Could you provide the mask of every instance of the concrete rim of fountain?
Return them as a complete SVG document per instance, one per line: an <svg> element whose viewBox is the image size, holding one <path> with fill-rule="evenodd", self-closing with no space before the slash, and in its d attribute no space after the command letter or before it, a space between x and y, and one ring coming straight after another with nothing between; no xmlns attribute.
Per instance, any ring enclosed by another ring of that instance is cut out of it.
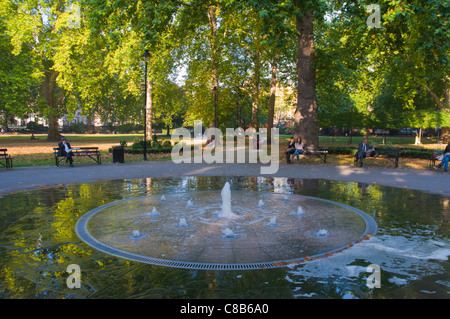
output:
<svg viewBox="0 0 450 319"><path fill-rule="evenodd" d="M375 235L377 231L377 225L374 219L362 211L351 206L341 203L325 199L315 197L300 195L294 195L307 199L316 200L340 206L347 209L360 216L365 224L365 228L362 234L357 238L341 247L317 254L295 258L258 262L221 263L211 262L203 262L183 261L160 258L135 253L114 247L98 240L88 230L88 223L91 218L99 212L108 207L134 200L140 199L163 194L151 195L136 197L112 202L98 207L88 212L79 218L75 226L75 230L78 237L88 245L104 253L118 257L138 262L154 265L169 267L188 269L221 270L242 270L261 269L285 267L291 265L300 264L309 261L329 257ZM281 194L289 196L294 194Z"/></svg>

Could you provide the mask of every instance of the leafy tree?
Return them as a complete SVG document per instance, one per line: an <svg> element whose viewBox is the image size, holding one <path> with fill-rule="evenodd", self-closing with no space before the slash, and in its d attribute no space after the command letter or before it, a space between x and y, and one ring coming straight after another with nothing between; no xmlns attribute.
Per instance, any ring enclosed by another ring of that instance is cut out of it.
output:
<svg viewBox="0 0 450 319"><path fill-rule="evenodd" d="M13 54L14 47L11 43L11 37L7 34L2 15L0 13L0 115L3 117L0 126L8 127L9 121L14 116L22 117L36 109L36 104L39 103L37 91L38 91L39 83L35 75L35 61L32 60L32 55L31 48L24 45L19 54Z"/></svg>
<svg viewBox="0 0 450 319"><path fill-rule="evenodd" d="M170 133L170 128L181 127L183 124L183 118L185 115L187 107L185 93L184 95L184 90L174 83L169 80L157 84L159 85L155 88L155 102L158 107L155 110L154 117L159 124L161 128L166 127L168 136Z"/></svg>
<svg viewBox="0 0 450 319"><path fill-rule="evenodd" d="M58 42L68 34L57 31L58 25L66 9L67 2L61 1L42 1L38 0L28 1L24 3L12 0L13 1L2 1L0 5L3 14L5 18L7 33L11 38L11 42L14 48L12 52L17 55L21 53L24 47L28 47L33 54L32 60L39 63L35 70L35 74L41 77L40 97L45 100L45 104L40 107L38 111L48 119L49 127L48 139L53 140L58 139L59 135L58 128L58 118L64 114L65 94L64 90L57 82L60 72L54 69L54 56Z"/></svg>
<svg viewBox="0 0 450 319"><path fill-rule="evenodd" d="M155 84L167 75L167 68L171 67L171 37L170 32L173 16L178 6L172 1L142 1L84 0L84 4L90 8L87 17L89 28L96 37L103 37L106 42L106 53L105 64L108 74L118 81L127 94L131 94L134 101L140 101L144 72L143 68L144 60L143 56L144 50L148 50L150 55L148 61L148 77L147 86L144 90L147 97L145 125L146 125L147 139L151 137L152 131L154 92Z"/></svg>

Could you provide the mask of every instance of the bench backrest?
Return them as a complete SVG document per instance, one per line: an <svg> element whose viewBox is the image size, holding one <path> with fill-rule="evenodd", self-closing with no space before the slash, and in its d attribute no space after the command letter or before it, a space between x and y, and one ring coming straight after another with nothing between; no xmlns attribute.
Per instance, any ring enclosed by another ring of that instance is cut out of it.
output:
<svg viewBox="0 0 450 319"><path fill-rule="evenodd" d="M75 149L86 150L98 150L98 147L78 147ZM55 151L59 150L59 148L53 148L54 152Z"/></svg>
<svg viewBox="0 0 450 319"><path fill-rule="evenodd" d="M77 147L77 148L73 150L73 153L79 154L82 153L89 153L93 152L98 153L98 147ZM53 148L54 154L59 154L59 148ZM59 155L57 156L61 156L63 155Z"/></svg>
<svg viewBox="0 0 450 319"><path fill-rule="evenodd" d="M376 150L380 153L388 154L389 153L396 154L400 153L400 149L396 148L380 148L382 149L378 149Z"/></svg>
<svg viewBox="0 0 450 319"><path fill-rule="evenodd" d="M316 151L327 152L328 150L328 148L326 147L304 147L304 150L307 151Z"/></svg>

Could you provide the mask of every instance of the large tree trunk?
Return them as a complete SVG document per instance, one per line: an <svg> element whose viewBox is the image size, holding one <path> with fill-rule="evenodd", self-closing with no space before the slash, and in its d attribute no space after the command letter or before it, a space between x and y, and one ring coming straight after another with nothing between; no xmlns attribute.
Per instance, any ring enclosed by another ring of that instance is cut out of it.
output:
<svg viewBox="0 0 450 319"><path fill-rule="evenodd" d="M53 115L49 115L48 118L48 133L47 140L50 141L56 141L60 140L61 136L60 132L59 134L59 129L58 116Z"/></svg>
<svg viewBox="0 0 450 319"><path fill-rule="evenodd" d="M218 119L216 118L217 98L218 91L219 86L218 73L218 56L217 33L217 25L216 6L209 6L208 11L208 17L210 28L210 36L209 41L211 52L211 84L210 88L212 99L212 104L214 108L214 120L210 123L210 127L218 127ZM213 89L216 88L216 90Z"/></svg>
<svg viewBox="0 0 450 319"><path fill-rule="evenodd" d="M274 59L271 66L272 70L272 72L270 86L269 108L268 113L267 141L269 145L271 142L272 134L271 130L273 127L274 117L275 103L276 97L277 77L278 55L278 53L274 58Z"/></svg>
<svg viewBox="0 0 450 319"><path fill-rule="evenodd" d="M315 57L315 50L313 34L313 18L312 14L309 10L301 17L296 17L296 26L298 34L298 56L297 60L298 80L298 95L297 106L294 117L295 121L294 132L295 137L299 136L303 139L306 146L319 146L319 128L317 116L317 112L318 106L316 96L316 78L314 61Z"/></svg>
<svg viewBox="0 0 450 319"><path fill-rule="evenodd" d="M47 104L48 132L47 141L56 141L60 140L59 125L58 120L61 114L60 106L64 98L64 89L57 87L56 80L59 75L59 72L52 70L49 67L46 72L42 86L42 91Z"/></svg>

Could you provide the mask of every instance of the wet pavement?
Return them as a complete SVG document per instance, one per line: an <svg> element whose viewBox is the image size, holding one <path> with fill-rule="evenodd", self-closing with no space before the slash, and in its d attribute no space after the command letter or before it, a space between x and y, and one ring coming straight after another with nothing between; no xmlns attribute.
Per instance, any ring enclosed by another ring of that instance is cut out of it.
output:
<svg viewBox="0 0 450 319"><path fill-rule="evenodd" d="M49 186L85 183L100 181L133 178L161 177L202 176L252 176L275 177L287 177L309 179L324 179L338 181L348 181L368 184L372 184L423 191L446 196L450 196L450 173L434 170L423 170L392 168L366 167L361 168L348 165L320 164L290 164L280 163L277 173L267 175L261 174L261 167L268 167L268 164L232 163L186 163L176 164L171 161L147 161L116 164L110 163L104 163L100 165L92 164L83 164L73 168L63 165L59 167L49 166L19 167L15 168L11 171L0 169L0 194L5 194L19 190L32 189Z"/></svg>

